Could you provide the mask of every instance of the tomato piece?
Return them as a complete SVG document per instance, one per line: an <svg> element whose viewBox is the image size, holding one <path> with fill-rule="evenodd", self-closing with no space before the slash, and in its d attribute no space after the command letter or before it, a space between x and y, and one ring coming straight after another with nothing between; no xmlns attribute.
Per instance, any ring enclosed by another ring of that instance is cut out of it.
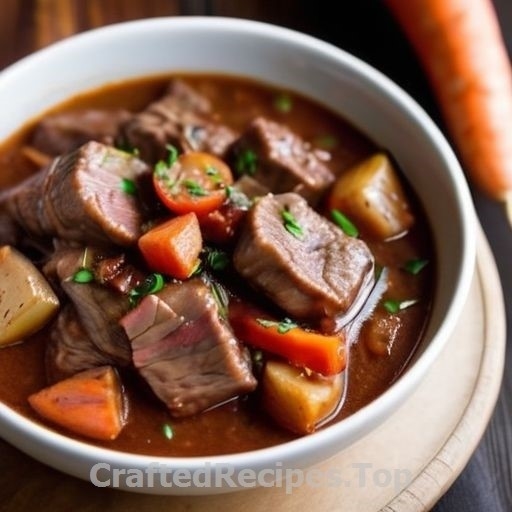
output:
<svg viewBox="0 0 512 512"><path fill-rule="evenodd" d="M226 187L233 183L233 177L229 166L218 158L207 153L199 152L188 152L181 155L169 166L164 162L158 163L153 174L153 181L156 193L164 205L170 210L180 215L193 212L201 216L219 208L226 198Z"/></svg>

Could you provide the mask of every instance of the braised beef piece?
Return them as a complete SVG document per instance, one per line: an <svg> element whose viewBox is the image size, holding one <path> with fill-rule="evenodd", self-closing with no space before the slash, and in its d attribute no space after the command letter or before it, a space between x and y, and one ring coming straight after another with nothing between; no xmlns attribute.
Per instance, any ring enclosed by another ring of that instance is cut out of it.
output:
<svg viewBox="0 0 512 512"><path fill-rule="evenodd" d="M104 143L112 144L117 133L120 124L127 121L132 115L127 111L122 109L114 110L85 109L53 114L46 116L38 123L34 130L31 143L37 150L49 155L56 156L71 152L87 142L93 140Z"/></svg>
<svg viewBox="0 0 512 512"><path fill-rule="evenodd" d="M248 214L234 253L234 265L237 271L255 287L263 292L293 318L320 322L330 318L353 317L354 308L360 308L370 292L374 279L374 259L369 249L363 241L347 236L335 225L314 211L303 198L293 192L279 195L268 195L258 200Z"/></svg>
<svg viewBox="0 0 512 512"><path fill-rule="evenodd" d="M70 154L55 159L51 165L12 188L5 190L0 197L1 205L21 227L30 235L37 237L57 237L70 241L95 244L115 244L126 246L134 244L141 234L141 225L143 221L140 202L137 196L126 192L123 188L124 180L135 181L150 170L141 160L126 153L96 142L89 142Z"/></svg>
<svg viewBox="0 0 512 512"><path fill-rule="evenodd" d="M219 314L219 308L210 287L197 278L181 283L169 285L157 294L145 297L138 306L120 321L131 341L134 364L153 391L167 406L173 416L182 417L195 414L255 389L256 381L252 374L249 353L237 341L227 323Z"/></svg>
<svg viewBox="0 0 512 512"><path fill-rule="evenodd" d="M49 341L46 346L45 359L46 374L49 382L55 382L71 376L83 370L110 364L117 364L116 359L101 351L94 345L81 323L75 308L68 303L60 312L52 328Z"/></svg>
<svg viewBox="0 0 512 512"><path fill-rule="evenodd" d="M335 178L333 174L320 157L327 153L315 151L310 145L284 125L262 117L257 117L249 125L239 139L232 144L228 151L228 158L232 163L232 167L240 174L247 174L274 193L280 193L293 191L303 196L311 203L315 203L326 189L333 183Z"/></svg>
<svg viewBox="0 0 512 512"><path fill-rule="evenodd" d="M144 276L142 272L126 261L125 254L110 257L106 257L97 262L94 268L95 279L103 285L107 285L121 293L126 294L141 284L144 280Z"/></svg>
<svg viewBox="0 0 512 512"><path fill-rule="evenodd" d="M180 152L189 151L204 151L222 157L226 149L236 137L235 133L229 128L213 120L209 100L198 93L182 81L176 79L171 82L164 96L152 103L143 111L121 125L119 138L122 144L126 144L138 150L142 159L153 164L166 158L167 152L166 146L170 144L176 147Z"/></svg>
<svg viewBox="0 0 512 512"><path fill-rule="evenodd" d="M125 366L131 364L131 352L129 340L118 322L129 310L129 300L110 288L96 282L80 283L73 280L75 273L83 267L84 255L84 249L68 249L56 252L51 259L43 268L43 272L51 282L57 281L74 306L83 329L92 343L98 351L120 366ZM98 256L89 254L87 258L93 259ZM94 251L88 247L88 252Z"/></svg>
<svg viewBox="0 0 512 512"><path fill-rule="evenodd" d="M0 206L0 246L6 245L17 246L21 243L22 237L22 231L19 226L14 220L8 212L4 210Z"/></svg>

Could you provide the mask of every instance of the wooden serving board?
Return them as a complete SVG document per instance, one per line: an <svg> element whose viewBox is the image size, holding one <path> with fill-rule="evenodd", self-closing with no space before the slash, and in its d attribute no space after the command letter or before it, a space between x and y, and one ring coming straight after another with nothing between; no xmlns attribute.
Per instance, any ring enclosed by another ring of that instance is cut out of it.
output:
<svg viewBox="0 0 512 512"><path fill-rule="evenodd" d="M22 512L26 511L55 512L63 511L90 512L105 510L117 512L204 511L295 511L310 507L316 512L333 511L363 511L408 512L429 510L462 471L482 436L492 413L499 391L503 370L505 342L505 317L501 288L494 261L486 240L480 230L479 236L477 264L470 295L454 335L418 390L391 418L370 434L316 468L320 475L338 475L332 481L322 477L318 486L304 485L287 494L283 487L262 488L229 494L201 497L152 496L98 488L89 483L63 474L33 460L5 442L0 441L0 512Z"/></svg>

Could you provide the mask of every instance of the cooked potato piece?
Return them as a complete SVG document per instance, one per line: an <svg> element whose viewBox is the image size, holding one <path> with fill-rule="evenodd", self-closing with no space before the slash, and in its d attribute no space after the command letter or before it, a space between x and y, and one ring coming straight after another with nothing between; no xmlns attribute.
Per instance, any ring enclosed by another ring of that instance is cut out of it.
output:
<svg viewBox="0 0 512 512"><path fill-rule="evenodd" d="M58 309L59 301L48 283L32 262L19 252L10 246L3 246L0 250L0 346L7 345L21 340L42 328L50 319Z"/></svg>
<svg viewBox="0 0 512 512"><path fill-rule="evenodd" d="M262 378L262 398L264 407L271 416L282 426L300 434L310 433L314 431L317 424L329 416L336 408L342 398L344 381L342 374L331 377L323 377L318 374L308 375L304 370L284 362L276 361L268 361L265 366Z"/></svg>
<svg viewBox="0 0 512 512"><path fill-rule="evenodd" d="M358 164L339 177L332 190L328 199L328 206L330 210L337 209L347 216L355 223L357 227L376 239L383 240L395 237L407 231L412 225L414 221L407 199L397 174L388 156L383 153L377 153Z"/></svg>

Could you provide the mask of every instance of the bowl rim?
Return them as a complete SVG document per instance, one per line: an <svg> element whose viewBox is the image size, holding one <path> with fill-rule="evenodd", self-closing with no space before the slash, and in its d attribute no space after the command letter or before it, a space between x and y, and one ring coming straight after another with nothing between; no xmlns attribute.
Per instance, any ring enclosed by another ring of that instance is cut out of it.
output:
<svg viewBox="0 0 512 512"><path fill-rule="evenodd" d="M93 40L102 39L107 40L124 32L143 33L148 30L168 30L178 27L185 28L189 27L240 32L248 31L255 35L266 37L325 54L342 63L380 92L391 98L405 110L418 123L442 156L445 167L449 170L459 208L466 214L461 216L463 246L456 290L452 294L449 309L439 329L430 341L428 347L406 372L407 378L400 378L376 399L350 416L309 436L305 436L270 447L238 453L208 456L177 457L142 455L102 447L65 436L31 420L0 402L0 425L32 439L37 443L59 448L69 454L74 453L89 460L108 461L119 467L144 467L155 462L192 470L204 468L205 463L231 465L239 468L259 466L264 467L271 461L294 460L320 446L334 445L342 432L349 438L356 440L373 428L384 418L390 407L394 410L416 387L444 347L457 322L468 295L475 262L476 242L474 225L476 216L468 186L457 159L444 136L425 111L410 95L377 69L341 48L310 35L288 28L260 21L219 16L191 16L168 16L115 23L86 31L69 37L37 51L12 64L0 72L0 88L36 62L48 55L89 44ZM15 438L9 431L6 440ZM17 445L22 451L24 446Z"/></svg>

